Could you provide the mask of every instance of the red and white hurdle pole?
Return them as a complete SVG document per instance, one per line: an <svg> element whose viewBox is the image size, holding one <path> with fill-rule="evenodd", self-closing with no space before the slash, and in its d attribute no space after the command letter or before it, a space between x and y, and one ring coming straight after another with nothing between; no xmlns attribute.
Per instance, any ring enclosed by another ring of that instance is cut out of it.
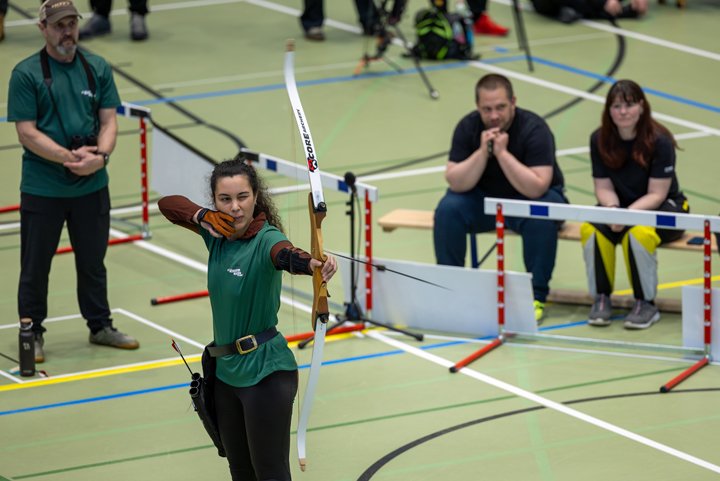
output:
<svg viewBox="0 0 720 481"><path fill-rule="evenodd" d="M141 175L140 179L141 183L142 221L142 238L146 239L150 238L149 221L149 197L148 184L147 167L148 163L147 154L147 125L145 117L139 117L140 137L140 161Z"/></svg>
<svg viewBox="0 0 720 481"><path fill-rule="evenodd" d="M372 317L370 313L373 307L372 284L372 265L373 260L372 255L372 203L370 199L368 191L365 191L365 250L367 262L365 266L366 308L367 317Z"/></svg>
<svg viewBox="0 0 720 481"><path fill-rule="evenodd" d="M704 226L704 251L703 274L704 279L703 298L703 306L704 356L698 362L659 388L661 393L666 393L698 371L710 363L711 358L712 326L712 296L711 279L712 275L711 262L711 239L710 222L705 219Z"/></svg>
<svg viewBox="0 0 720 481"><path fill-rule="evenodd" d="M501 203L498 203L496 209L496 229L497 261L497 307L499 336L490 343L460 361L448 369L451 373L455 373L464 367L488 353L503 343L505 318L505 288L504 255L504 228L505 230L504 216Z"/></svg>

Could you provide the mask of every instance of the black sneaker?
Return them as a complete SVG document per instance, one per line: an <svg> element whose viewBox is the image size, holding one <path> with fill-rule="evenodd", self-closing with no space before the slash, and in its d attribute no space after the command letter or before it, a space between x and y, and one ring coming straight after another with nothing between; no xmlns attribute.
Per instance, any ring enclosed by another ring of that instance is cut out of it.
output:
<svg viewBox="0 0 720 481"><path fill-rule="evenodd" d="M305 38L312 41L325 41L325 36L322 27L316 26L308 29L305 33Z"/></svg>
<svg viewBox="0 0 720 481"><path fill-rule="evenodd" d="M596 296L588 317L588 324L595 326L607 326L611 324L612 307L609 296L605 294L598 294Z"/></svg>
<svg viewBox="0 0 720 481"><path fill-rule="evenodd" d="M35 363L42 363L45 361L44 344L43 333L35 333L34 345L34 349Z"/></svg>
<svg viewBox="0 0 720 481"><path fill-rule="evenodd" d="M89 20L83 25L79 32L79 39L84 40L99 36L105 35L111 33L111 25L108 17L96 14L93 14Z"/></svg>
<svg viewBox="0 0 720 481"><path fill-rule="evenodd" d="M624 328L636 330L649 328L651 325L660 320L660 314L658 308L653 304L647 301L638 299L630 312L626 317L624 323Z"/></svg>
<svg viewBox="0 0 720 481"><path fill-rule="evenodd" d="M558 14L558 20L563 23L567 24L571 24L582 18L582 16L579 12L574 9L570 7L562 7Z"/></svg>
<svg viewBox="0 0 720 481"><path fill-rule="evenodd" d="M146 40L149 35L146 25L145 20L145 16L138 13L132 12L130 16L130 32L131 39L135 41L139 41Z"/></svg>
<svg viewBox="0 0 720 481"><path fill-rule="evenodd" d="M137 349L139 345L138 341L134 338L118 331L114 328L110 327L105 327L98 332L89 334L89 342L92 344L103 345L116 348L125 349Z"/></svg>

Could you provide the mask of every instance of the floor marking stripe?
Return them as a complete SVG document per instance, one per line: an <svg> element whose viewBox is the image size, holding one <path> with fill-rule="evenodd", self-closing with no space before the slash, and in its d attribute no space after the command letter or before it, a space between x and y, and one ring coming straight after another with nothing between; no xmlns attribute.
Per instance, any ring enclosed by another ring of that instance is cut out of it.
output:
<svg viewBox="0 0 720 481"><path fill-rule="evenodd" d="M567 406L522 389L466 367L457 372L467 376L551 409L558 412L562 413L634 441L714 472L720 474L720 467L697 457L637 434L571 408ZM451 367L455 363L384 335L378 332L367 332L367 336L421 358L447 368Z"/></svg>

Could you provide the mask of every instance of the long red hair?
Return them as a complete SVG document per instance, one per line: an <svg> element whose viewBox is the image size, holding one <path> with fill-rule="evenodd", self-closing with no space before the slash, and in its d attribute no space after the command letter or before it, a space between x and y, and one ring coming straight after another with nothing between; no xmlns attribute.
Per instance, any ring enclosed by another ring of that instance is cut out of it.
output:
<svg viewBox="0 0 720 481"><path fill-rule="evenodd" d="M643 111L635 127L636 136L632 152L631 159L646 169L654 152L656 139L660 135L664 135L671 139L674 147L678 147L672 133L664 126L653 119L651 115L651 108L641 87L632 80L618 80L610 89L607 95L598 138L598 147L603 163L608 167L615 169L622 167L628 160L617 127L613 121L610 112L611 106L617 98L627 103L642 103Z"/></svg>

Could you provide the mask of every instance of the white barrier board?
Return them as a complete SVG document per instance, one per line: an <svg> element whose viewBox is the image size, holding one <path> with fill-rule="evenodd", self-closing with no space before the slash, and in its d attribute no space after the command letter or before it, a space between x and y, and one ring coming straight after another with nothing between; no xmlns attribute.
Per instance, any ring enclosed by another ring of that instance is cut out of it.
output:
<svg viewBox="0 0 720 481"><path fill-rule="evenodd" d="M704 288L700 286L682 286L682 321L683 345L686 347L698 348L703 349L705 344L704 339L704 307L703 292ZM720 359L720 289L712 288L712 311L711 320L712 324L711 335L711 356L713 360Z"/></svg>
<svg viewBox="0 0 720 481"><path fill-rule="evenodd" d="M428 284L387 271L373 270L373 300L372 319L380 322L422 330L432 330L449 332L478 337L498 335L496 271L382 259L373 259L373 263L400 272L435 283L448 289ZM507 331L533 333L537 332L537 325L534 318L533 295L530 273L506 272L505 303L505 327ZM346 301L350 301L350 271L349 260L338 258L340 266ZM357 300L365 312L364 265L356 264L356 271L360 270Z"/></svg>
<svg viewBox="0 0 720 481"><path fill-rule="evenodd" d="M199 205L208 207L211 196L209 188L209 179L214 166L198 155L179 143L159 129L153 129L151 189L163 196L170 195L182 195Z"/></svg>

